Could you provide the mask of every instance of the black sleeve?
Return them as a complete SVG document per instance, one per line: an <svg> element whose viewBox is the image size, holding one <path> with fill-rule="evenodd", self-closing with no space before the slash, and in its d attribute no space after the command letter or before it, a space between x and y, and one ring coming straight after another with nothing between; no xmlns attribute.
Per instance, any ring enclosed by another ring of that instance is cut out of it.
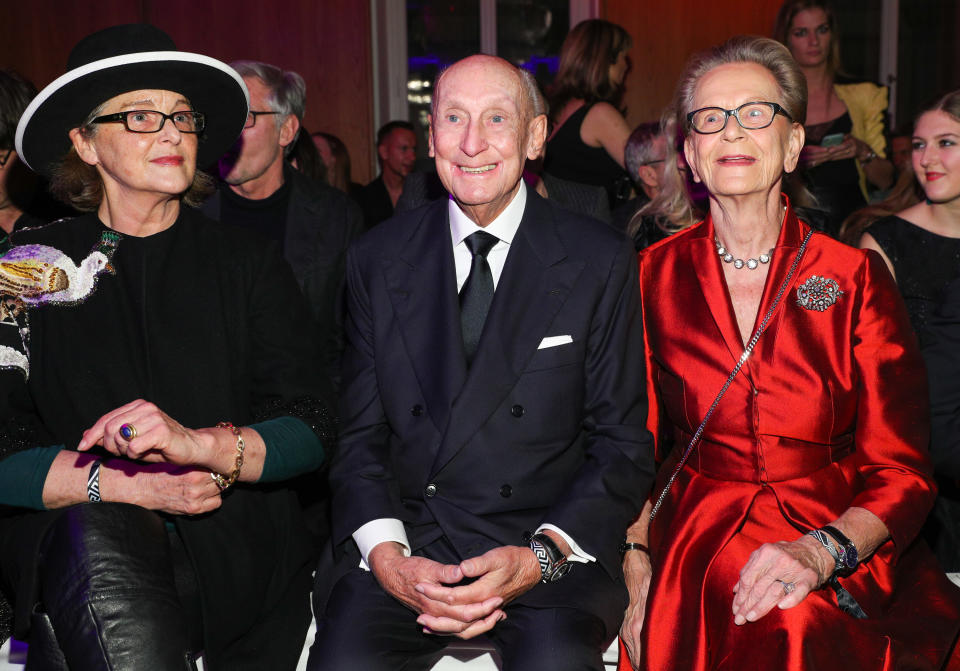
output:
<svg viewBox="0 0 960 671"><path fill-rule="evenodd" d="M937 474L960 480L960 277L951 283L944 292L941 304L928 323L926 342L922 352L927 367L930 391L932 416L931 457Z"/></svg>
<svg viewBox="0 0 960 671"><path fill-rule="evenodd" d="M324 209L323 232L316 237L313 256L315 260L314 266L302 280L302 287L317 326L317 341L321 359L320 364L331 389L328 401L335 407L335 393L339 386L339 367L344 345L343 326L345 306L343 295L347 250L351 242L364 231L363 216L359 206L343 194L334 192L328 195Z"/></svg>
<svg viewBox="0 0 960 671"><path fill-rule="evenodd" d="M251 344L251 365L254 418L259 422L283 416L293 416L307 424L319 438L324 448L329 450L335 439L335 422L322 371L316 331L303 295L299 290L291 269L274 247L270 245L252 283L248 315Z"/></svg>

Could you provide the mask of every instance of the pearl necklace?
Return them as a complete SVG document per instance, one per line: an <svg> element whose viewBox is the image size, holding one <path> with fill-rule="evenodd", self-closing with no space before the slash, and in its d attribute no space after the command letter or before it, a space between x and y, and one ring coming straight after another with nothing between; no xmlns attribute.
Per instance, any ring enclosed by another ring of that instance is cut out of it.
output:
<svg viewBox="0 0 960 671"><path fill-rule="evenodd" d="M725 263L732 264L735 269L741 269L745 267L750 270L754 270L761 264L768 264L774 251L772 247L766 254L761 254L756 258L749 258L745 261L739 258L735 258L732 253L728 252L726 248L720 243L719 239L715 235L715 245L718 254Z"/></svg>

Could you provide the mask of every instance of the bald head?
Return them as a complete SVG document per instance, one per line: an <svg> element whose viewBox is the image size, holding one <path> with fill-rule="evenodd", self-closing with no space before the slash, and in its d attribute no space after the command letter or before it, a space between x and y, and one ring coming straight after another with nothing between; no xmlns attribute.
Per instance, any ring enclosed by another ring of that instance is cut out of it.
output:
<svg viewBox="0 0 960 671"><path fill-rule="evenodd" d="M516 88L515 95L520 104L522 111L528 119L547 113L547 105L534 77L529 71L519 68L502 58L483 54L477 54L463 59L443 69L436 79L433 97L431 101L431 116L436 115L436 104L440 94L441 85L447 73L457 68L464 67L478 68L488 73L492 73L499 70L516 80Z"/></svg>
<svg viewBox="0 0 960 671"><path fill-rule="evenodd" d="M506 207L519 190L525 160L538 158L546 140L546 121L535 85L517 68L503 59L479 54L459 61L440 74L434 92L430 132L430 155L435 157L439 177L465 214L481 226L486 226Z"/></svg>

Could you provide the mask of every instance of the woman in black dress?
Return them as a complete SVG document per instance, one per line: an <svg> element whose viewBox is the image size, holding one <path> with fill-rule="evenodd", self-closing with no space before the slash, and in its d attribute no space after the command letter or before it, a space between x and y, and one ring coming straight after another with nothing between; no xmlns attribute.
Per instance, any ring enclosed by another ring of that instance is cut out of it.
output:
<svg viewBox="0 0 960 671"><path fill-rule="evenodd" d="M272 246L207 219L185 204L197 204L210 184L195 165L212 163L239 136L248 112L248 93L239 74L213 58L178 51L168 36L150 25L109 27L82 40L71 53L67 73L46 87L25 112L17 132L17 154L34 170L52 176L52 188L86 215L17 233L0 261L0 290L4 293L0 353L4 424L0 429L0 585L14 604L15 632L30 642L30 658L55 659L73 669L183 669L191 652L204 649L206 669L294 668L309 620L311 552L295 495L283 482L320 466L330 431L327 411L317 399L319 378L306 308L289 268Z"/></svg>
<svg viewBox="0 0 960 671"><path fill-rule="evenodd" d="M568 35L562 44L558 74L549 94L551 128L544 160L544 171L557 178L605 188L612 209L630 197L631 182L624 168L624 152L630 129L618 108L623 91L623 83L629 68L627 55L632 44L630 37L623 27L601 19L591 19L579 23Z"/></svg>
<svg viewBox="0 0 960 671"><path fill-rule="evenodd" d="M785 0L777 15L774 37L788 47L805 76L808 92L807 119L805 123L806 142L801 158L802 173L819 204L827 213L826 232L836 237L841 224L848 215L868 202L868 184L880 189L887 189L893 182L893 166L885 157L884 116L887 106L888 89L870 82L855 81L840 74L839 41L835 16L828 0Z"/></svg>
<svg viewBox="0 0 960 671"><path fill-rule="evenodd" d="M911 323L922 345L929 344L927 326L948 285L960 271L960 90L947 95L917 118L913 135L912 167L925 198L910 207L873 222L860 237L859 247L876 250L883 258L894 277L906 304ZM939 494L924 533L945 569L950 572L960 571L960 484L948 477L938 477Z"/></svg>

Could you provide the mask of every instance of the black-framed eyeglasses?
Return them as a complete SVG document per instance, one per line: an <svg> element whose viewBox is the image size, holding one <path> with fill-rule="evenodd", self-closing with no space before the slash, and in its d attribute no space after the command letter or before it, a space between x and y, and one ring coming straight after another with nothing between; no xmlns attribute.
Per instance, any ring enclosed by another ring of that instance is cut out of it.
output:
<svg viewBox="0 0 960 671"><path fill-rule="evenodd" d="M742 128L750 130L756 130L768 127L772 124L776 114L781 114L791 121L794 120L781 105L771 102L755 101L745 103L734 109L725 109L718 107L706 107L690 112L687 116L687 121L694 131L701 134L711 134L723 131L730 116L734 116Z"/></svg>
<svg viewBox="0 0 960 671"><path fill-rule="evenodd" d="M4 167L10 158L13 152L13 149L9 149L2 153L2 158L0 158L0 167Z"/></svg>
<svg viewBox="0 0 960 671"><path fill-rule="evenodd" d="M256 121L258 116L265 115L275 115L281 113L277 111L257 111L249 110L244 127L245 128L250 128L256 125Z"/></svg>
<svg viewBox="0 0 960 671"><path fill-rule="evenodd" d="M131 110L98 117L92 120L94 124L122 122L128 131L136 133L156 133L162 129L167 120L171 121L179 132L199 134L205 127L205 118L202 113L188 110L175 112L168 114L153 110Z"/></svg>

